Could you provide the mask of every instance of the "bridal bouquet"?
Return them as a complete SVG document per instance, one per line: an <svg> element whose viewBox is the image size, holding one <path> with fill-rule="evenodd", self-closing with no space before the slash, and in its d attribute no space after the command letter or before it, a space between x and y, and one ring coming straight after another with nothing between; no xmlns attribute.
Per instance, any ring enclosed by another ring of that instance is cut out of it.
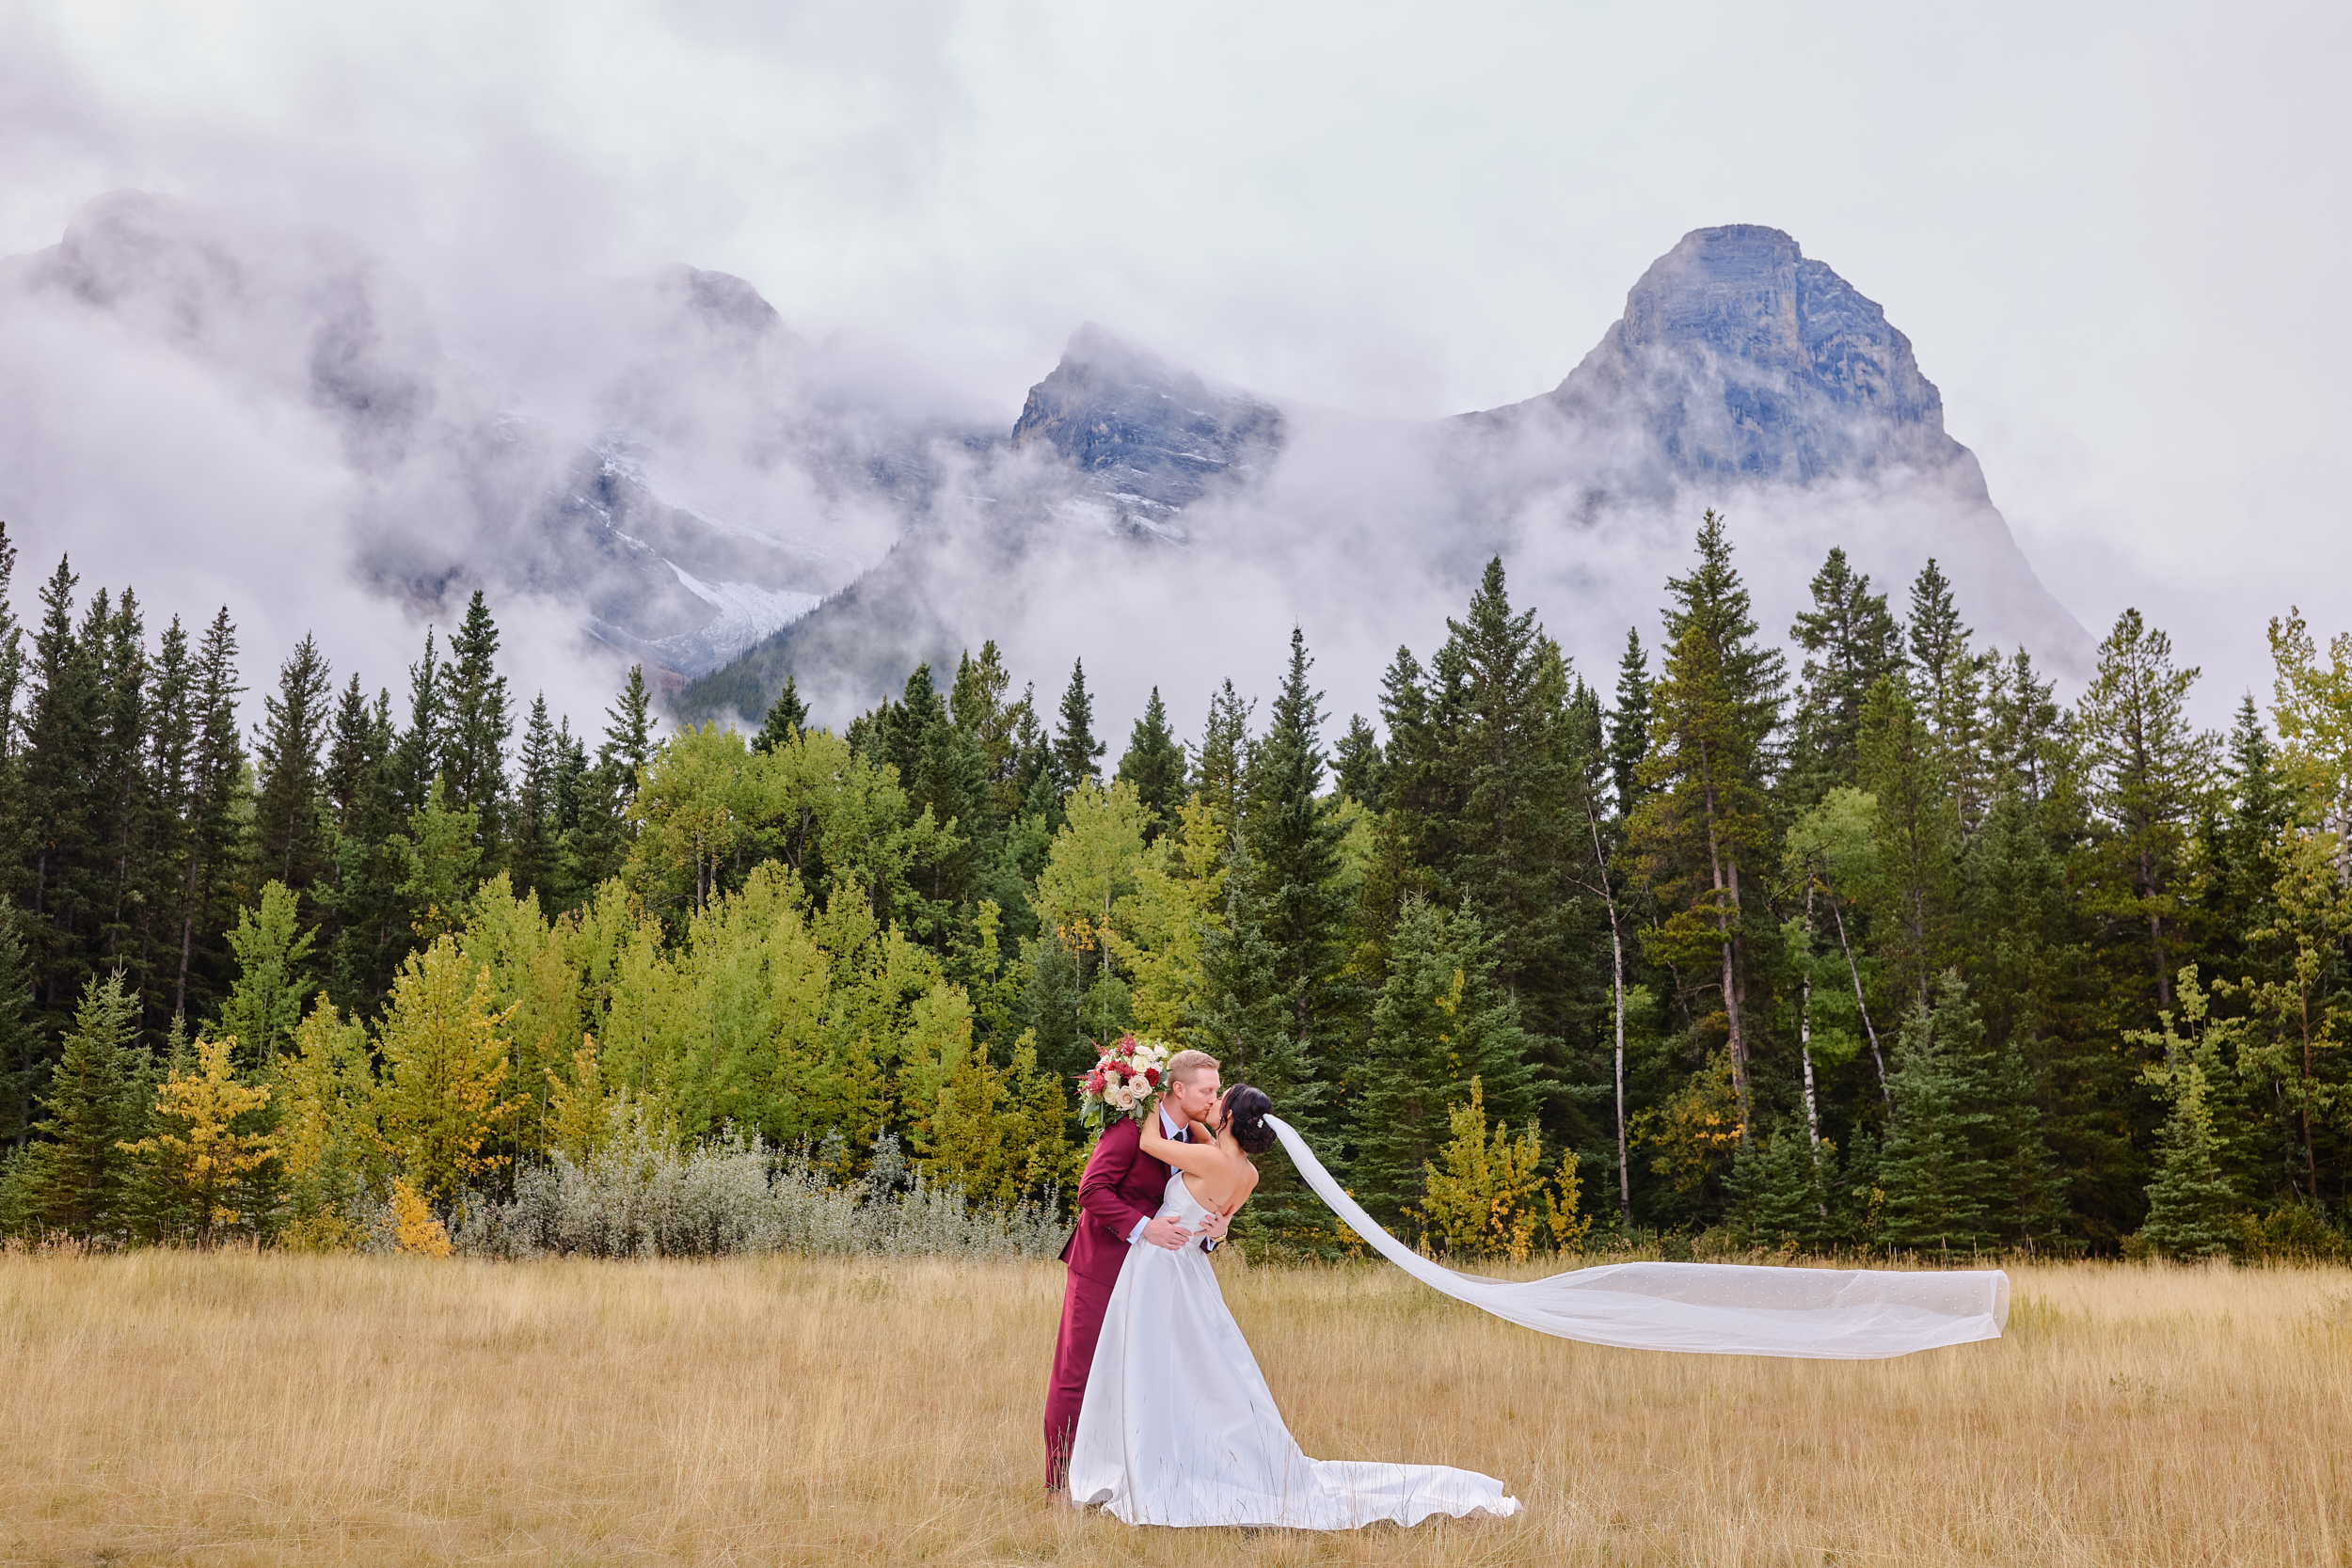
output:
<svg viewBox="0 0 2352 1568"><path fill-rule="evenodd" d="M1094 1069L1079 1078L1082 1125L1098 1130L1113 1117L1131 1117L1140 1122L1161 1088L1171 1049L1160 1042L1139 1038L1129 1032L1103 1052Z"/></svg>

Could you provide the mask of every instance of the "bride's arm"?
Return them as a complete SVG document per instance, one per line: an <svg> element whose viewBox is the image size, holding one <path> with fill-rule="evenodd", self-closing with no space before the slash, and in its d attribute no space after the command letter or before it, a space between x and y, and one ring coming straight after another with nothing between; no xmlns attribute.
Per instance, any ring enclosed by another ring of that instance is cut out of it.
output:
<svg viewBox="0 0 2352 1568"><path fill-rule="evenodd" d="M1206 1175L1221 1169L1226 1158L1223 1151L1212 1144L1177 1143L1161 1133L1159 1117L1155 1106L1147 1112L1142 1130L1140 1148L1143 1152L1189 1174Z"/></svg>

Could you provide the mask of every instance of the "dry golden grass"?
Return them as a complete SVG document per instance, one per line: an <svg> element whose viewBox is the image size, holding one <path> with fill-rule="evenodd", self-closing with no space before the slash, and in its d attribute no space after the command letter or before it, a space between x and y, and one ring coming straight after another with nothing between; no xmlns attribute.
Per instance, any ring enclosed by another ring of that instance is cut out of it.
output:
<svg viewBox="0 0 2352 1568"><path fill-rule="evenodd" d="M0 1560L78 1563L1097 1562L2340 1564L2352 1542L2352 1274L2094 1266L2021 1268L2008 1339L1871 1365L1626 1354L1549 1339L1473 1313L1382 1267L1226 1270L1226 1288L1301 1442L1318 1456L1445 1461L1503 1476L1529 1507L1522 1518L1312 1538L1278 1532L1151 1532L1048 1508L1040 1489L1039 1410L1061 1280L1059 1266L806 1261L493 1265L413 1259L154 1253L0 1258Z"/></svg>

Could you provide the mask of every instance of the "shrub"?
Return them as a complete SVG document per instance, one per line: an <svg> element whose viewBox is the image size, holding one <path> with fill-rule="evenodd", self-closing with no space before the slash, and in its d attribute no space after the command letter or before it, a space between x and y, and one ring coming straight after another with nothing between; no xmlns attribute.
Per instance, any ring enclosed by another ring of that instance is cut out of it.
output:
<svg viewBox="0 0 2352 1568"><path fill-rule="evenodd" d="M2232 1240L2236 1256L2247 1261L2344 1261L2352 1252L2343 1233L2328 1225L2321 1213L2307 1204L2289 1203L2262 1215L2244 1214L2234 1217Z"/></svg>
<svg viewBox="0 0 2352 1568"><path fill-rule="evenodd" d="M558 1152L548 1163L519 1168L510 1200L471 1197L453 1236L457 1252L474 1256L517 1259L551 1254L596 1257L702 1257L773 1253L1040 1259L1057 1255L1066 1234L1053 1200L1001 1207L970 1204L958 1187L930 1184L909 1167L894 1134L879 1138L866 1177L839 1183L805 1147L787 1152L734 1130L681 1152L634 1117L580 1162Z"/></svg>

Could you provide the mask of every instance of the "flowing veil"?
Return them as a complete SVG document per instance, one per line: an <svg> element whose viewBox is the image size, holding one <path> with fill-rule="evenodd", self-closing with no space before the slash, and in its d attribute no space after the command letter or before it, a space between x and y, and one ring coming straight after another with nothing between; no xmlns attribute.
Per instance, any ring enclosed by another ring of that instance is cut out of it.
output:
<svg viewBox="0 0 2352 1568"><path fill-rule="evenodd" d="M1999 1338L2008 1314L2010 1281L1996 1271L1852 1271L1670 1262L1633 1262L1598 1266L1518 1284L1462 1274L1425 1259L1391 1237L1343 1191L1294 1129L1271 1115L1265 1118L1311 1187L1346 1224L1392 1263L1435 1289L1501 1318L1554 1337L1629 1349L1815 1358L1870 1359Z"/></svg>

